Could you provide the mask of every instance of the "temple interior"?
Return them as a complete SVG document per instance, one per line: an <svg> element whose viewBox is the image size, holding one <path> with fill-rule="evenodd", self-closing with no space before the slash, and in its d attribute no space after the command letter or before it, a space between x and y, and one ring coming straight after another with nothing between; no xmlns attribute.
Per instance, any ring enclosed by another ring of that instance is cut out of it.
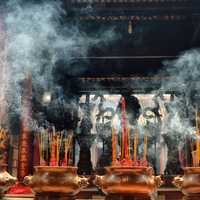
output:
<svg viewBox="0 0 200 200"><path fill-rule="evenodd" d="M0 0L0 168L0 199L7 200L152 200L200 200L200 48L200 0Z"/></svg>

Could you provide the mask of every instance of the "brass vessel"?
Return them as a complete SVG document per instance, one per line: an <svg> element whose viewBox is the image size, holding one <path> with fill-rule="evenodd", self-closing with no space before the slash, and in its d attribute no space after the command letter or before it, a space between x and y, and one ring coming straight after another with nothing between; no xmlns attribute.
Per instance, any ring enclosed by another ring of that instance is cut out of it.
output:
<svg viewBox="0 0 200 200"><path fill-rule="evenodd" d="M54 166L56 167L48 166L36 166L35 168L35 172L33 176L25 177L24 182L32 188L34 192L39 193L37 194L44 193L63 193L63 194L72 196L77 194L80 190L88 185L88 179L83 177L79 177L77 174L77 167L70 167L72 166L64 167L60 167Z"/></svg>
<svg viewBox="0 0 200 200"><path fill-rule="evenodd" d="M185 168L184 169L184 175L182 176L178 176L174 178L173 183L173 184L181 190L183 194L187 196L191 196L195 195L200 194L200 167L187 167Z"/></svg>
<svg viewBox="0 0 200 200"><path fill-rule="evenodd" d="M150 167L145 167L123 166L109 166L111 167L106 167L106 175L104 176L96 176L95 180L95 184L107 195L116 194L123 194L130 195L139 194L150 195L156 192L157 188L161 186L162 182L160 176L153 176L153 169Z"/></svg>

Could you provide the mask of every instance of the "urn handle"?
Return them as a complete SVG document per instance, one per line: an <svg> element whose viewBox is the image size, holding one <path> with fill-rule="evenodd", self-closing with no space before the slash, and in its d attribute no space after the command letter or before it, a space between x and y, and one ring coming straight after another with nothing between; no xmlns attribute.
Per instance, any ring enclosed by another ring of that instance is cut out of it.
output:
<svg viewBox="0 0 200 200"><path fill-rule="evenodd" d="M16 183L17 179L18 178L14 177L11 175L6 171L2 171L1 173L0 171L0 182L4 184L5 185L14 185Z"/></svg>
<svg viewBox="0 0 200 200"><path fill-rule="evenodd" d="M162 186L164 182L161 177L162 176L154 176L154 179L156 187L158 188Z"/></svg>
<svg viewBox="0 0 200 200"><path fill-rule="evenodd" d="M13 175L10 175L7 171L4 171L0 172L0 183L1 185L0 190L0 194L5 193L11 186L15 185L16 181L17 183L17 178L12 176Z"/></svg>
<svg viewBox="0 0 200 200"><path fill-rule="evenodd" d="M97 175L95 177L94 183L98 188L102 188L104 177L105 176L101 176Z"/></svg>
<svg viewBox="0 0 200 200"><path fill-rule="evenodd" d="M28 186L31 186L32 184L32 182L33 176L29 175L30 176L25 176L23 180L23 183Z"/></svg>
<svg viewBox="0 0 200 200"><path fill-rule="evenodd" d="M83 177L79 177L78 175L78 184L80 188L84 188L88 186L89 184L89 178Z"/></svg>
<svg viewBox="0 0 200 200"><path fill-rule="evenodd" d="M172 181L173 185L174 185L178 188L181 189L183 184L184 178L181 176L176 176L175 178L174 176L173 183Z"/></svg>

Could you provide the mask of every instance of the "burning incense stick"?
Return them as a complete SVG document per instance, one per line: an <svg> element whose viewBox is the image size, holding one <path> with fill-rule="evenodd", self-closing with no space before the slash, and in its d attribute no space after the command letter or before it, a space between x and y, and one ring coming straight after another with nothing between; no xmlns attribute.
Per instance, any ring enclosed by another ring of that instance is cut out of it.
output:
<svg viewBox="0 0 200 200"><path fill-rule="evenodd" d="M116 159L117 159L116 155L117 151L116 153L117 140L117 137L115 128L112 128L112 163L113 165L116 163Z"/></svg>
<svg viewBox="0 0 200 200"><path fill-rule="evenodd" d="M65 132L56 132L54 128L50 133L48 129L44 130L42 130L41 132L37 134L38 139L39 137L39 142L40 160L40 164L43 165L50 164L50 166L59 166L60 164L61 159L60 157L62 149L62 146L64 146L64 150L68 148L67 152L68 152L72 142L72 136L73 132L71 132L71 133L67 139L66 148L65 145L65 140L63 139L65 136ZM0 133L0 138L1 136L1 131Z"/></svg>
<svg viewBox="0 0 200 200"><path fill-rule="evenodd" d="M70 164L69 163L70 155L69 153L70 147L72 143L72 138L73 138L72 134L69 134L65 142L65 153L66 165Z"/></svg>
<svg viewBox="0 0 200 200"><path fill-rule="evenodd" d="M39 138L40 144L39 143L40 150L40 165L43 159L43 143L42 136L41 133Z"/></svg>
<svg viewBox="0 0 200 200"><path fill-rule="evenodd" d="M48 163L49 157L49 135L46 129L46 159Z"/></svg>
<svg viewBox="0 0 200 200"><path fill-rule="evenodd" d="M138 138L138 130L136 127L134 135L134 162L138 161L137 160L137 152Z"/></svg>
<svg viewBox="0 0 200 200"><path fill-rule="evenodd" d="M130 127L128 127L127 130L127 159L130 160L131 159L130 156Z"/></svg>
<svg viewBox="0 0 200 200"><path fill-rule="evenodd" d="M56 154L57 158L56 156L57 164L58 166L59 164L59 138L60 140L59 135L57 135L56 138L56 147L57 153ZM57 134L58 134L58 133L57 132Z"/></svg>
<svg viewBox="0 0 200 200"><path fill-rule="evenodd" d="M122 159L126 159L127 153L127 137L126 122L126 104L125 99L126 98L122 97L122 151L121 153Z"/></svg>
<svg viewBox="0 0 200 200"><path fill-rule="evenodd" d="M56 166L57 162L56 157L56 138L57 137L53 136L51 146L51 155L50 166Z"/></svg>

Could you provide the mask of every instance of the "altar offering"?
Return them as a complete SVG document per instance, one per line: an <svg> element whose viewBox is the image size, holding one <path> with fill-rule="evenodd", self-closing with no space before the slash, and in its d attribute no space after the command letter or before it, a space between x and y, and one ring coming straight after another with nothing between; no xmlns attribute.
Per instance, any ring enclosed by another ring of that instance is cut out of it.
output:
<svg viewBox="0 0 200 200"><path fill-rule="evenodd" d="M131 150L130 133L130 127L127 126L126 113L126 107L125 100L122 96L122 101L121 126L122 127L121 134L120 151L120 156L117 160L117 138L116 131L113 127L112 132L112 165L108 167L105 167L106 173L104 176L96 176L95 180L95 184L107 195L112 195L116 194L123 195L130 195L141 194L145 196L150 196L157 191L157 188L161 186L162 182L160 176L153 176L153 170L148 164L147 157L148 139L146 135L144 137L144 155L140 160L137 155L138 150L139 133L137 127L134 131L133 146L133 154L131 158L131 153L130 148Z"/></svg>

